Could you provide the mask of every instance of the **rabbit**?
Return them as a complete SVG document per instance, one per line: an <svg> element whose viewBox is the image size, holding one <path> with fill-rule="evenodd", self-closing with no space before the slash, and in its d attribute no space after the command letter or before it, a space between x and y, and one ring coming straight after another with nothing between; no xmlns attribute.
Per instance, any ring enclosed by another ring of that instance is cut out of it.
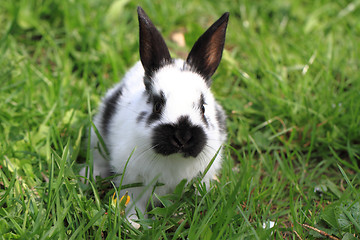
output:
<svg viewBox="0 0 360 240"><path fill-rule="evenodd" d="M203 172L214 157L214 161L202 181L208 186L209 182L221 168L222 162L222 148L227 138L226 127L226 117L223 109L216 101L210 90L212 82L211 78L220 63L224 46L229 13L224 13L195 43L185 61L181 59L172 59L167 46L161 35L142 8L138 6L140 60L128 71L120 82L107 92L93 121L109 152L108 159L93 128L91 135L91 146L93 153L93 176L107 177L112 173L122 174L128 161L122 184L142 183L142 187L126 188L120 194L128 193L132 202L126 210L126 215L131 218L136 219L135 208L130 206L136 206L143 214L146 210L148 201L153 192L159 195L170 194L181 180L185 179L189 181ZM113 180L118 187L122 175ZM164 185L155 188L154 180ZM80 174L86 176L84 167Z"/></svg>

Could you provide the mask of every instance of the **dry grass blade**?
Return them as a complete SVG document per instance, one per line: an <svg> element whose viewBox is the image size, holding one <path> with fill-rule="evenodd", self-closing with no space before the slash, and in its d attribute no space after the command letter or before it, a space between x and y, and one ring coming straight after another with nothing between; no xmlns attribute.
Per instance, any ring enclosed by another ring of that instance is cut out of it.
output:
<svg viewBox="0 0 360 240"><path fill-rule="evenodd" d="M305 224L300 224L305 228L310 229L330 239L335 240L340 240L340 239L329 234L323 231L309 225Z"/></svg>

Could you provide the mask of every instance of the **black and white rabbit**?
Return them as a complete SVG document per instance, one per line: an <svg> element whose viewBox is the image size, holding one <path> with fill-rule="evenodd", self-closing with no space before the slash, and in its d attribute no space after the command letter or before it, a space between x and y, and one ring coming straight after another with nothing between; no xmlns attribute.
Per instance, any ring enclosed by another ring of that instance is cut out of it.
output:
<svg viewBox="0 0 360 240"><path fill-rule="evenodd" d="M145 187L157 177L157 182L165 184L154 189L156 193L162 195L171 192L178 183L184 179L190 180L203 172L214 156L220 150L213 163L203 180L207 184L215 175L221 167L222 161L221 148L226 139L225 113L221 106L216 102L213 95L210 91L211 79L221 60L224 45L229 13L225 13L197 40L185 61L180 59L172 59L164 40L142 8L138 7L138 12L140 39L140 60L127 72L122 81L109 90L103 100L98 113L94 119L94 123L102 137L109 151L109 161L104 158L104 151L99 150L100 143L93 129L91 136L91 145L93 149L93 176L108 176L111 172L122 173L126 163L133 150L135 150L128 163L122 184L143 183L143 187L130 188L126 189L140 211L144 212L153 187ZM127 216L135 213L134 208L127 210ZM116 184L120 183L120 177L114 180ZM82 172L83 177L85 173L85 167Z"/></svg>

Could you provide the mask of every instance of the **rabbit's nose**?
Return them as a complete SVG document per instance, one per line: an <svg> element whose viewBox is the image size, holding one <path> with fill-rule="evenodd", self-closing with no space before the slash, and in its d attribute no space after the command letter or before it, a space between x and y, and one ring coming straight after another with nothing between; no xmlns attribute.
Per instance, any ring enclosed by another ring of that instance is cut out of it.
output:
<svg viewBox="0 0 360 240"><path fill-rule="evenodd" d="M192 134L191 134L190 130L185 129L187 130L177 129L179 130L176 130L174 135L173 138L173 142L172 144L177 147L181 148L185 146L191 139L192 138Z"/></svg>

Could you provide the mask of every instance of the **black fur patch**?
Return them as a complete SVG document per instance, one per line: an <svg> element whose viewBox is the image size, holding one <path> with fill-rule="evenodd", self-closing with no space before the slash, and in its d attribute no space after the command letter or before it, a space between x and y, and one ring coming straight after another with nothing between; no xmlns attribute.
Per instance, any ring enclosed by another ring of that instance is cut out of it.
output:
<svg viewBox="0 0 360 240"><path fill-rule="evenodd" d="M143 121L147 113L148 112L143 111L139 113L141 114L138 115L136 122L137 120L137 123L139 123Z"/></svg>
<svg viewBox="0 0 360 240"><path fill-rule="evenodd" d="M203 150L204 146L206 145L207 139L206 135L204 131L201 127L192 124L187 116L183 116L174 124L162 124L156 127L153 132L152 140L152 144L156 153L166 156L177 153L183 154L184 157L197 157L199 153Z"/></svg>
<svg viewBox="0 0 360 240"><path fill-rule="evenodd" d="M118 103L121 97L123 88L121 87L119 87L112 95L105 100L105 106L102 118L102 129L105 135L107 135L108 131L108 126L110 122L112 117L116 111L117 107L117 103Z"/></svg>
<svg viewBox="0 0 360 240"><path fill-rule="evenodd" d="M224 111L220 105L216 104L216 119L218 123L220 130L222 133L226 133L226 116Z"/></svg>
<svg viewBox="0 0 360 240"><path fill-rule="evenodd" d="M153 109L147 121L148 126L149 125L158 120L161 118L161 115L163 111L163 109L166 103L166 101L164 93L161 90L160 95L150 95L148 99L147 103L151 103L153 105Z"/></svg>
<svg viewBox="0 0 360 240"><path fill-rule="evenodd" d="M145 75L143 80L144 82L146 92L144 92L150 94L152 89L152 84L153 82L150 76Z"/></svg>

